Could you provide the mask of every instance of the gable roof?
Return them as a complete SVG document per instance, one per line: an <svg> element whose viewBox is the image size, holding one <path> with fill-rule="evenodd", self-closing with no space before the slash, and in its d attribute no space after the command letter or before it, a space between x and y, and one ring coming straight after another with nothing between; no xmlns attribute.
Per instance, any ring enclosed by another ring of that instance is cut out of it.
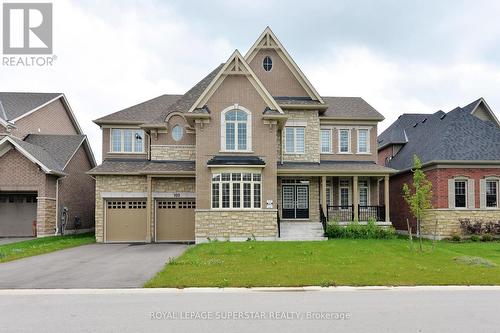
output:
<svg viewBox="0 0 500 333"><path fill-rule="evenodd" d="M458 107L447 113L437 111L433 114L403 115L397 120L399 124L392 126L382 133L385 141L379 142L379 149L392 140L394 144L402 138L401 131L405 137L406 141L401 149L389 162L388 166L400 170L405 170L411 168L413 163L413 154L419 156L423 163L446 161L462 162L466 161L475 162L483 162L490 161L494 163L500 162L500 128L491 122L481 120L470 113L470 109ZM389 133L395 131L395 134Z"/></svg>
<svg viewBox="0 0 500 333"><path fill-rule="evenodd" d="M278 39L268 25L260 36L245 55L245 59L249 64L260 49L265 48L270 49L274 49L282 59L301 85L309 95L313 99L323 103L323 99L322 98L310 82Z"/></svg>
<svg viewBox="0 0 500 333"><path fill-rule="evenodd" d="M0 109L0 118L1 118L7 121L14 121L33 110L45 105L63 95L60 93L41 93L19 92L0 92L0 101L2 106Z"/></svg>
<svg viewBox="0 0 500 333"><path fill-rule="evenodd" d="M281 113L284 113L281 108L252 70L245 59L242 56L237 49L233 53L211 81L190 108L188 112L192 112L196 109L203 108L206 102L222 83L227 76L232 75L245 75L251 82L268 107Z"/></svg>
<svg viewBox="0 0 500 333"><path fill-rule="evenodd" d="M474 115L475 112L478 111L479 107L482 106L484 107L491 119L499 128L500 126L500 122L494 113L486 102L484 98L480 97L480 98L471 103L464 107L462 109L471 114Z"/></svg>
<svg viewBox="0 0 500 333"><path fill-rule="evenodd" d="M169 106L176 102L183 95L175 94L165 94L146 101L110 114L95 120L94 123L99 124L122 122L137 123L145 123L154 120L164 113L168 106Z"/></svg>
<svg viewBox="0 0 500 333"><path fill-rule="evenodd" d="M326 96L322 98L328 106L327 110L319 116L324 117L340 119L363 119L380 121L384 120L384 116L381 114L363 99L359 97L329 97Z"/></svg>
<svg viewBox="0 0 500 333"><path fill-rule="evenodd" d="M78 149L86 139L86 135L49 135L29 134L24 141L42 148L49 154L60 167L64 170L67 165Z"/></svg>

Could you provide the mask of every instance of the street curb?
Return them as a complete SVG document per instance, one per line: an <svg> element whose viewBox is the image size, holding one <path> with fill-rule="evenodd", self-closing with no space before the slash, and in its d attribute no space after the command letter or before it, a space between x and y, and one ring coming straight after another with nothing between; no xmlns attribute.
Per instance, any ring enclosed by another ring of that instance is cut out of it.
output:
<svg viewBox="0 0 500 333"><path fill-rule="evenodd" d="M176 288L140 288L118 289L0 289L0 295L71 295L86 294L90 295L121 294L167 294L200 293L229 293L282 292L346 292L365 291L369 292L378 291L405 291L409 292L414 291L500 291L500 286L403 286L399 287L381 286L372 286L360 287L346 286L332 287L307 286L303 287L264 287L242 288L186 288L182 289Z"/></svg>

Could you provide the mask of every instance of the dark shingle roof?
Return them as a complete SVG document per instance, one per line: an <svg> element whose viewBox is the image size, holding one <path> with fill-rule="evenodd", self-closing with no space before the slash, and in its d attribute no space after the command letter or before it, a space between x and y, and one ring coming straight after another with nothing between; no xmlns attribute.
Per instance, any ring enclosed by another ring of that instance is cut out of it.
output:
<svg viewBox="0 0 500 333"><path fill-rule="evenodd" d="M392 173L396 171L393 169L379 165L372 161L330 161L324 160L319 163L315 162L290 162L278 163L278 171L308 170L312 171L329 172L363 172L386 173Z"/></svg>
<svg viewBox="0 0 500 333"><path fill-rule="evenodd" d="M94 168L87 173L95 175L104 174L139 174L179 172L192 172L194 175L195 169L195 161L161 161L129 160L105 160L102 164Z"/></svg>
<svg viewBox="0 0 500 333"><path fill-rule="evenodd" d="M207 165L265 165L265 161L259 157L255 156L239 156L221 155L217 155L210 159L207 163Z"/></svg>
<svg viewBox="0 0 500 333"><path fill-rule="evenodd" d="M424 163L434 161L500 161L500 129L493 123L479 119L471 114L469 109L458 107L448 113L438 112L426 115L421 115L419 122L415 121L415 117L410 117L412 121L408 121L409 115L402 115L396 122L408 124L404 129L408 141L401 149L389 162L388 166L395 169L402 170L410 168L413 163L413 155L417 155ZM401 131L404 125L393 126L393 130ZM390 134L384 135L391 138ZM422 118L427 119L424 123Z"/></svg>
<svg viewBox="0 0 500 333"><path fill-rule="evenodd" d="M383 120L384 118L382 115L363 99L359 97L334 97L322 96L324 102L328 105L328 109L320 116L325 117L332 117L356 119L366 119Z"/></svg>
<svg viewBox="0 0 500 333"><path fill-rule="evenodd" d="M57 97L63 95L60 93L37 93L15 92L0 92L0 102L2 106L0 108L0 118L7 120L12 120L17 118L42 105L52 100Z"/></svg>
<svg viewBox="0 0 500 333"><path fill-rule="evenodd" d="M279 105L284 105L282 106L291 105L324 105L321 102L313 100L309 97L295 97L277 96L273 96L273 97Z"/></svg>
<svg viewBox="0 0 500 333"><path fill-rule="evenodd" d="M420 122L424 119L430 116L429 114L403 114L383 132L379 135L377 140L379 148L389 144L402 144L407 142L405 134L405 128L412 126L416 123Z"/></svg>
<svg viewBox="0 0 500 333"><path fill-rule="evenodd" d="M118 121L124 121L142 123L151 121L155 119L165 111L168 106L176 102L183 95L171 94L165 94L155 98L116 112L100 118L94 121L96 123Z"/></svg>
<svg viewBox="0 0 500 333"><path fill-rule="evenodd" d="M25 142L35 145L44 149L54 160L63 169L80 146L85 138L85 135L48 135L30 134L25 138Z"/></svg>
<svg viewBox="0 0 500 333"><path fill-rule="evenodd" d="M55 171L57 173L64 173L63 168L46 150L39 146L30 143L25 141L23 141L13 137L9 137L12 140L28 153L32 156L51 171Z"/></svg>

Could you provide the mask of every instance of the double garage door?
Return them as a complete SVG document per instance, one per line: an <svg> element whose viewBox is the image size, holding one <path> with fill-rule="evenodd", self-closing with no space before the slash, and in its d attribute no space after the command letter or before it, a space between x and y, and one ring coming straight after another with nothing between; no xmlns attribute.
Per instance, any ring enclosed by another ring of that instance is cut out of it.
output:
<svg viewBox="0 0 500 333"><path fill-rule="evenodd" d="M106 203L106 226L105 230L106 238L106 242L143 242L147 241L147 205L145 199L137 199L135 200L108 200ZM195 223L194 212L196 205L195 199L159 199L155 201L155 233L154 238L156 242L192 241L195 239L194 232L194 227Z"/></svg>
<svg viewBox="0 0 500 333"><path fill-rule="evenodd" d="M35 234L33 226L37 213L37 206L36 193L0 193L0 237L34 236Z"/></svg>

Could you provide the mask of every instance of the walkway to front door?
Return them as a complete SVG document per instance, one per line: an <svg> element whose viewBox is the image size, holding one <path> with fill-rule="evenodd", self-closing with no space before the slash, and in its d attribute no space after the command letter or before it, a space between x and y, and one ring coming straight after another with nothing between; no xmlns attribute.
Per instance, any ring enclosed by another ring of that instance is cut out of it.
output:
<svg viewBox="0 0 500 333"><path fill-rule="evenodd" d="M302 182L298 181L297 183L283 184L282 187L282 219L309 219L309 185L307 181Z"/></svg>

